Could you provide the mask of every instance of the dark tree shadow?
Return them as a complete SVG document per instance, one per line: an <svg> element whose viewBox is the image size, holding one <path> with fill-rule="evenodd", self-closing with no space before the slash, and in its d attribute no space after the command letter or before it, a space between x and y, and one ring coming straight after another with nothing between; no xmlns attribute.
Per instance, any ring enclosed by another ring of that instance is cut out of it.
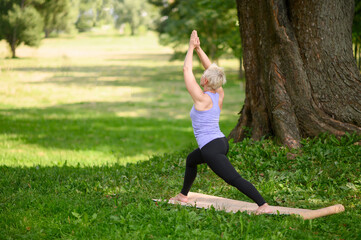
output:
<svg viewBox="0 0 361 240"><path fill-rule="evenodd" d="M43 108L0 109L0 134L14 136L19 139L28 144L33 144L48 148L79 150L100 150L105 148L125 156L133 156L140 153L155 152L163 152L176 147L171 145L178 144L185 146L181 141L187 139L192 139L192 133L189 119L174 119L154 118L151 113L153 109L149 108L149 117L120 117L116 115L115 111L123 106L128 106L129 103L120 102L102 103L83 102L75 104L61 105ZM148 106L143 102L145 110Z"/></svg>

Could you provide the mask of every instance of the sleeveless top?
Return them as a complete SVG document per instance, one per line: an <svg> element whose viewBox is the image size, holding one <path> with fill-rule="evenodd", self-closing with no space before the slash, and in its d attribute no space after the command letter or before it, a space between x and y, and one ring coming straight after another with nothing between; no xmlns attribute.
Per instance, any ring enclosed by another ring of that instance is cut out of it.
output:
<svg viewBox="0 0 361 240"><path fill-rule="evenodd" d="M213 104L212 108L208 110L203 111L199 111L194 108L194 104L190 112L190 116L192 121L192 125L195 137L197 141L198 145L200 149L208 143L213 140L219 138L226 137L221 131L219 125L219 119L221 111L218 104L219 98L219 93L204 92L211 97Z"/></svg>

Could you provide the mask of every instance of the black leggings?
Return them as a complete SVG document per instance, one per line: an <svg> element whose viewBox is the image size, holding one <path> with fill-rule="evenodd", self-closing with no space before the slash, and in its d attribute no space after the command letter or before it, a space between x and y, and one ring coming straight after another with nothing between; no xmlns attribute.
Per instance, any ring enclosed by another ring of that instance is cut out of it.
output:
<svg viewBox="0 0 361 240"><path fill-rule="evenodd" d="M224 137L215 139L208 143L201 149L198 148L188 155L186 162L186 167L183 187L181 193L186 196L190 190L191 187L196 177L197 173L197 165L200 164L207 163L210 168L214 172L220 177L227 183L235 187L240 191L250 198L260 206L266 203L262 196L254 186L249 182L241 177L231 164L226 155L228 153L229 147L227 139Z"/></svg>

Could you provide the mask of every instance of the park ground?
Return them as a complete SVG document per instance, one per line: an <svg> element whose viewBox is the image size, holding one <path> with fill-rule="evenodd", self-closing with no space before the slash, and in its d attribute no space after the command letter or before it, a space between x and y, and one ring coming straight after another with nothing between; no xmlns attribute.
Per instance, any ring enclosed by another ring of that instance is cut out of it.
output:
<svg viewBox="0 0 361 240"><path fill-rule="evenodd" d="M135 37L88 33L77 36L45 39L38 49L21 46L18 50L18 59L7 58L8 50L4 42L0 43L0 239L52 239L56 238L73 239L317 239L357 239L361 237L360 223L361 219L361 163L360 136L348 135L340 139L325 134L315 139L303 139L303 150L290 150L270 140L255 142L247 139L241 143L231 143L229 157L239 172L254 184L272 205L315 209L339 203L344 205L346 209L344 213L313 220L303 220L294 216L252 216L242 213L235 214L160 204L156 205L150 198L168 198L176 194L181 187L187 153L196 146L189 117L192 102L185 89L182 77L182 61L170 61L172 49L158 45L157 35L150 33L145 36ZM236 123L244 96L244 83L237 79L238 61L232 58L224 58L219 61L227 73L226 95L220 124L223 132L227 135ZM205 166L200 166L198 177L192 191L249 201L246 197L220 180ZM200 64L195 62L194 73L199 80L202 72Z"/></svg>

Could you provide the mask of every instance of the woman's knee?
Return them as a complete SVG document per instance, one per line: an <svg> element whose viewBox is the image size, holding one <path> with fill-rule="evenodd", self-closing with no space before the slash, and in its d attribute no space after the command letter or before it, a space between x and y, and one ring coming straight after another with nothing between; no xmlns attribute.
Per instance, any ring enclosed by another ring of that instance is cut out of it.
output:
<svg viewBox="0 0 361 240"><path fill-rule="evenodd" d="M232 185L239 180L237 179L241 177L239 173L238 173L230 162L228 158L223 154L219 154L208 158L206 158L207 163L212 170L227 183Z"/></svg>
<svg viewBox="0 0 361 240"><path fill-rule="evenodd" d="M194 167L196 165L195 162L192 157L190 153L187 157L186 162L186 167Z"/></svg>
<svg viewBox="0 0 361 240"><path fill-rule="evenodd" d="M202 157L200 153L201 152L195 151L194 151L188 155L186 161L186 167L195 167L202 162Z"/></svg>

